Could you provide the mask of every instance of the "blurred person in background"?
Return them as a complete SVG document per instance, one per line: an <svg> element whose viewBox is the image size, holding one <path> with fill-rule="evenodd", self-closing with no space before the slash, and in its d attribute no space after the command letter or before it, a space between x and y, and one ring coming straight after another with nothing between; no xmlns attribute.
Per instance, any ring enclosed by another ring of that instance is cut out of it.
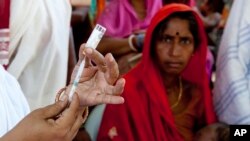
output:
<svg viewBox="0 0 250 141"><path fill-rule="evenodd" d="M214 102L215 110L218 115L218 119L222 122L229 124L234 124L238 125L245 124L250 124L250 113L249 109L250 105L249 82L250 81L249 76L250 60L249 56L250 50L249 46L250 44L249 34L250 28L249 29L250 17L249 18L250 11L249 7L250 5L250 1L242 1L234 0L233 3L223 34L218 54L216 68L216 77L214 93Z"/></svg>
<svg viewBox="0 0 250 141"><path fill-rule="evenodd" d="M154 15L160 8L162 5L162 0L114 0L109 2L109 3L97 20L97 23L102 25L107 28L107 33L106 31L105 36L101 41L97 48L100 52L104 54L110 52L112 53L118 62L121 75L127 72L136 64L140 57L140 52L142 51L144 36L146 30L149 24L151 19Z"/></svg>
<svg viewBox="0 0 250 141"><path fill-rule="evenodd" d="M31 110L53 103L54 100L52 95L60 88L66 85L66 82L68 70L68 61L72 58L69 55L69 36L70 28L71 8L71 4L76 5L81 4L79 0L58 0L54 1L46 0L38 0L34 1L30 0L26 1L20 0L1 0L1 16L4 17L0 24L5 23L4 32L4 37L5 41L4 46L4 59L0 58L5 65L7 70L16 78L21 86L21 88L24 92L30 106ZM74 65L71 66L73 70Z"/></svg>

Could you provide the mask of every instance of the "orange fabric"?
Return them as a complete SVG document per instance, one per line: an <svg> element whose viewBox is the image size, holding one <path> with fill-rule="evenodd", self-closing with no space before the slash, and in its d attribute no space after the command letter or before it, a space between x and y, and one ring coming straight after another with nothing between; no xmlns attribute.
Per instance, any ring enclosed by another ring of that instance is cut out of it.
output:
<svg viewBox="0 0 250 141"><path fill-rule="evenodd" d="M146 33L144 44L143 55L141 63L138 65L125 76L126 82L125 89L123 95L125 99L125 103L121 105L107 105L103 117L98 136L98 140L123 140L136 141L140 140L145 141L183 141L182 137L177 129L174 121L174 117L171 111L167 98L166 93L161 76L156 67L150 54L151 42L153 32L157 25L172 13L183 11L192 11L191 7L181 4L171 4L162 8L154 17ZM197 14L193 12L199 26L199 35L201 42L190 62L183 72L182 75L183 79L196 84L200 89L203 95L205 116L206 124L212 123L216 120L212 105L211 93L210 92L209 85L205 68L207 48L207 43L205 33L202 22Z"/></svg>
<svg viewBox="0 0 250 141"><path fill-rule="evenodd" d="M96 19L98 19L98 18L104 9L105 8L106 0L97 0L97 15Z"/></svg>
<svg viewBox="0 0 250 141"><path fill-rule="evenodd" d="M201 128L201 126L205 124L204 122L206 121L200 119L204 118L203 112L204 114L204 109L201 95L200 94L200 93L195 92L197 93L192 92L194 93L188 93L191 95L191 99L185 109L181 113L175 114L174 115L174 116L176 127L180 133L185 139L185 141L193 141L194 133L196 132L197 128ZM197 118L199 121L199 123L197 123Z"/></svg>

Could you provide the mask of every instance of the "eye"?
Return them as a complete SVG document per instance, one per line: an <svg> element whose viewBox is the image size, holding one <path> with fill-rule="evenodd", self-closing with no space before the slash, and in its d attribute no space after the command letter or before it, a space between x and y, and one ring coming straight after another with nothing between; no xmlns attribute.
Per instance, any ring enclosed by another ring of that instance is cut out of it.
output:
<svg viewBox="0 0 250 141"><path fill-rule="evenodd" d="M162 42L169 43L171 43L172 39L169 37L163 37L162 40Z"/></svg>
<svg viewBox="0 0 250 141"><path fill-rule="evenodd" d="M181 44L186 45L190 45L192 43L191 39L187 38L182 38L180 41Z"/></svg>

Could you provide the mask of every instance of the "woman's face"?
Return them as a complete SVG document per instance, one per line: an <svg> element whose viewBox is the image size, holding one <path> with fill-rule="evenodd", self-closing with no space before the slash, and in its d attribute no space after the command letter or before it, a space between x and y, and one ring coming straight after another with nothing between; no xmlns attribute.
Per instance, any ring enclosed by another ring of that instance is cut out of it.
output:
<svg viewBox="0 0 250 141"><path fill-rule="evenodd" d="M159 66L161 70L162 71L167 74L176 75L180 74L187 65L194 51L194 39L189 29L189 21L178 18L173 18L169 20L168 24L163 32L163 34L160 39L157 39L156 44L155 52L156 54L156 58Z"/></svg>

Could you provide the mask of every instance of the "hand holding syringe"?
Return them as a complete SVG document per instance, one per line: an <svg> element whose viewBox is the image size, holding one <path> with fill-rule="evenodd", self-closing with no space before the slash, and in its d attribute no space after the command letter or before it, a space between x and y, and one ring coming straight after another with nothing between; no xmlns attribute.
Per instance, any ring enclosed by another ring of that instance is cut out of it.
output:
<svg viewBox="0 0 250 141"><path fill-rule="evenodd" d="M88 47L95 49L103 36L106 30L107 29L101 26L102 25L97 24L91 34L85 46ZM82 72L83 74L85 63L85 59L84 57L80 65L72 86L70 91L69 98L70 102L72 99L72 97L78 85L79 81L81 77Z"/></svg>
<svg viewBox="0 0 250 141"><path fill-rule="evenodd" d="M74 94L77 93L80 101L80 106L91 106L99 104L120 104L124 102L124 97L119 96L123 91L125 83L124 78L119 78L119 72L118 65L110 52L104 56L101 53L94 49L100 41L106 29L99 25L97 25L94 30L91 34L86 44L83 44L80 48L79 58L81 58L76 65L72 74L71 85L61 89L57 94L56 101L60 100L64 94L68 95L70 103ZM94 62L96 65L91 64L90 60ZM85 63L85 61L90 61Z"/></svg>

